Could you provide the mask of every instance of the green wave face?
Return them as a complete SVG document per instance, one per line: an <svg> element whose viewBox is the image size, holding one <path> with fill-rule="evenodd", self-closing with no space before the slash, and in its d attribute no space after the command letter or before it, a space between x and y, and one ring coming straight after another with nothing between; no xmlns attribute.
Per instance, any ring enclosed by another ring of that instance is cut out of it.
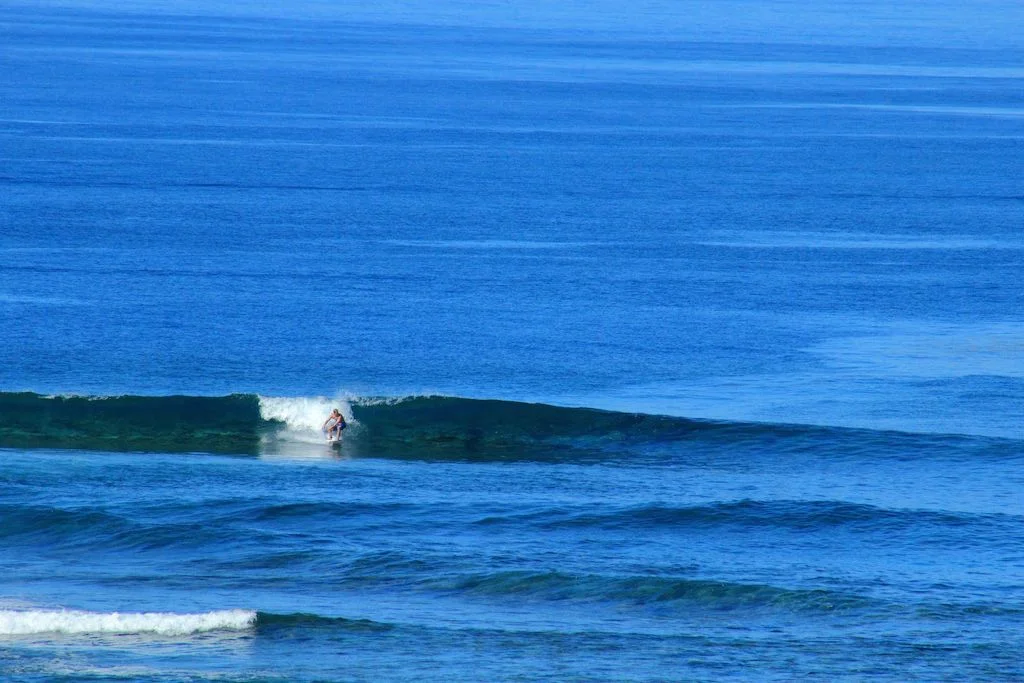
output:
<svg viewBox="0 0 1024 683"><path fill-rule="evenodd" d="M237 454L320 454L326 446L320 427L333 406L340 407L349 419L341 450L347 456L470 461L521 460L586 460L677 452L680 441L705 452L733 451L739 444L780 452L788 449L833 448L840 452L861 447L867 440L891 448L932 451L938 445L959 448L1015 451L1016 444L1002 445L981 440L811 426L724 422L506 401L429 396L398 399L355 399L336 402L325 398L269 398L247 393L220 397L181 396L53 397L27 393L0 393L0 448L74 448L87 450L226 453Z"/></svg>
<svg viewBox="0 0 1024 683"><path fill-rule="evenodd" d="M482 457L493 459L568 455L571 451L582 456L627 446L635 441L670 440L710 425L686 419L495 400L480 400L445 397L418 397L391 403L352 406L360 424L357 433L360 445L374 450L412 457Z"/></svg>
<svg viewBox="0 0 1024 683"><path fill-rule="evenodd" d="M249 393L218 397L179 396L53 397L30 393L0 393L0 447L33 448L69 448L122 451L196 452L249 454L320 447L324 438L318 427L333 404L326 399L265 399ZM370 399L343 404L352 419L345 436L345 449L352 455L436 459L484 459L577 457L622 448L638 441L673 440L694 432L715 429L713 424L675 418L504 401L438 397L419 397L395 400ZM264 402L273 402L275 408L267 411Z"/></svg>
<svg viewBox="0 0 1024 683"><path fill-rule="evenodd" d="M47 397L32 393L0 393L0 446L22 448L68 448L127 451L257 453L262 425L258 397L251 395L236 395L221 397L170 396L162 397L125 396L113 397Z"/></svg>

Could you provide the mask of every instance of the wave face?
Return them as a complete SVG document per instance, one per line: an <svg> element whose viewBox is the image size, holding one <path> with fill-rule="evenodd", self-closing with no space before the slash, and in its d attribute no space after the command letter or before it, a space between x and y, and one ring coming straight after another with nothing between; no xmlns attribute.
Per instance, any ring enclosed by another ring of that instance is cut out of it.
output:
<svg viewBox="0 0 1024 683"><path fill-rule="evenodd" d="M855 443L855 449L891 442L918 448L940 441L965 438L822 427L715 421L519 402L430 396L397 399L304 397L292 398L240 394L218 397L184 396L47 396L31 393L0 393L0 447L31 448L71 448L93 450L264 454L281 450L293 453L325 443L320 427L333 406L342 410L351 426L345 433L345 448L349 454L405 458L481 460L605 457L684 441L707 448L722 448L742 442L794 449L817 447L824 441ZM988 448L998 447L989 439Z"/></svg>
<svg viewBox="0 0 1024 683"><path fill-rule="evenodd" d="M638 576L612 577L596 575L570 575L559 572L510 571L473 576L441 579L430 585L432 589L480 597L511 597L556 601L568 601L600 603L625 603L635 605L678 605L682 611L701 606L717 609L728 609L744 606L776 607L791 610L827 611L872 606L872 601L860 597L823 590L795 590L763 585L666 577Z"/></svg>
<svg viewBox="0 0 1024 683"><path fill-rule="evenodd" d="M351 420L351 410L347 403L323 398L277 398L246 394L216 397L194 396L48 396L26 392L22 393L0 393L0 447L36 448L40 447L122 451L197 452L259 454L268 441L323 442L319 427L332 407L339 406Z"/></svg>
<svg viewBox="0 0 1024 683"><path fill-rule="evenodd" d="M322 397L283 398L241 394L219 397L179 396L125 396L109 397L47 396L31 393L0 393L0 447L58 447L128 451L261 453L270 444L324 442L320 427L332 407L339 407L352 425L346 436L351 441L380 453L406 456L477 453L485 450L497 454L527 450L597 447L622 439L671 438L698 429L698 423L682 419L512 402L438 397L419 397L404 399L330 399Z"/></svg>
<svg viewBox="0 0 1024 683"><path fill-rule="evenodd" d="M44 396L32 393L0 393L0 446L25 448L46 447L128 451L157 451L180 452L199 451L248 453L256 450L259 443L260 414L258 397L251 395L235 395L223 397L171 396L159 397L123 396L114 397Z"/></svg>

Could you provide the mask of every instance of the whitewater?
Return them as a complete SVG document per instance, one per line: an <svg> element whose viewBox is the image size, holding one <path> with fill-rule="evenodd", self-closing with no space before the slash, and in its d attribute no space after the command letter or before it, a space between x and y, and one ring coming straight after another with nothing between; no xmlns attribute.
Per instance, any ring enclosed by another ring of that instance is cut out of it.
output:
<svg viewBox="0 0 1024 683"><path fill-rule="evenodd" d="M168 636L183 636L217 630L240 630L252 627L256 619L256 613L242 610L219 611L201 614L119 613L93 613L64 610L0 610L0 635L65 634L156 634Z"/></svg>

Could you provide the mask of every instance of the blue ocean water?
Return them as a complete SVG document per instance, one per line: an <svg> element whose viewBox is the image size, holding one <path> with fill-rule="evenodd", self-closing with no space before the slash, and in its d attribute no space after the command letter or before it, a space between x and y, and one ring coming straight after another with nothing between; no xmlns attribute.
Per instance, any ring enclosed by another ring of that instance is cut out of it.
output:
<svg viewBox="0 0 1024 683"><path fill-rule="evenodd" d="M0 2L0 678L22 681L619 680L1019 680L1024 677L1024 289L1024 43L1022 7L1004 0L820 6L809 2L474 4L296 2L287 6L73 0L59 4ZM318 428L334 406L351 422L341 446L327 444Z"/></svg>

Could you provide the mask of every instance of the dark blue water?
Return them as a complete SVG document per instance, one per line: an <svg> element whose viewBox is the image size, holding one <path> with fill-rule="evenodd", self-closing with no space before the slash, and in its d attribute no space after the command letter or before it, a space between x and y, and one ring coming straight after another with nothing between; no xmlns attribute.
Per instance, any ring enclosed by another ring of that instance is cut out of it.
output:
<svg viewBox="0 0 1024 683"><path fill-rule="evenodd" d="M725 4L512 6L296 4L280 8L138 2L114 10L84 1L48 8L0 2L0 570L0 671L7 680L792 680L1020 680L1024 642L1024 290L1024 48L1013 3L770 7L740 0ZM327 446L318 428L335 405L351 420L342 446Z"/></svg>

